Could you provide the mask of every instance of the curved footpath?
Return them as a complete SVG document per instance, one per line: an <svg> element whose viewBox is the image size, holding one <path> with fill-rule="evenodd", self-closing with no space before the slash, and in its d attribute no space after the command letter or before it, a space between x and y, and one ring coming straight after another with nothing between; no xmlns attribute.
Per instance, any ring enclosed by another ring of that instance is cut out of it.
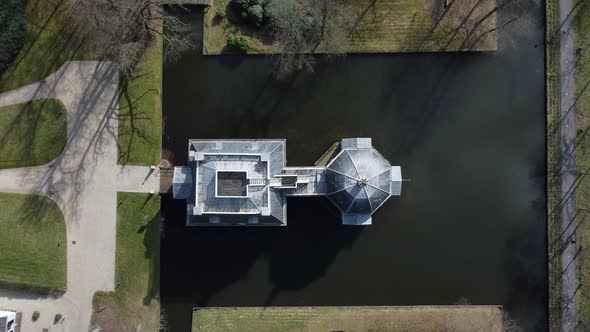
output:
<svg viewBox="0 0 590 332"><path fill-rule="evenodd" d="M67 250L67 291L60 297L50 297L18 291L0 290L0 307L23 312L21 331L40 331L43 327L53 331L87 331L92 313L92 296L97 291L113 291L115 278L116 222L116 206L117 176L125 172L143 175L144 181L138 191L158 190L157 181L147 181L151 186L145 185L149 167L126 167L117 165L117 138L118 68L113 62L75 61L64 64L58 71L41 81L15 90L0 94L0 107L37 99L53 98L62 101L67 110L67 143L61 155L47 165L0 170L0 192L42 195L48 196L56 202L64 214L68 241ZM57 325L53 325L53 318L59 312L66 319ZM41 318L36 322L30 321L34 310L41 312Z"/></svg>

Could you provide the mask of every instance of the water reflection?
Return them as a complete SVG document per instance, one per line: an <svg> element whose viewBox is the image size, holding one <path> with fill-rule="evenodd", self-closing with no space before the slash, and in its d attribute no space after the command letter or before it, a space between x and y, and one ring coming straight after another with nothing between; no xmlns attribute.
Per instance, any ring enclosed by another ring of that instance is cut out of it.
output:
<svg viewBox="0 0 590 332"><path fill-rule="evenodd" d="M465 297L475 304L503 304L520 324L532 332L546 330L545 169L544 56L542 46L542 6L528 12L532 27L515 44L512 31L510 45L497 53L367 55L348 56L333 63L320 63L314 74L300 74L287 81L278 82L271 77L272 60L265 56L242 57L236 56L204 57L195 52L185 54L179 61L164 68L164 146L177 164L185 163L188 138L286 138L288 165L311 165L333 142L345 137L371 137L376 148L409 179L399 199L392 198L376 213L371 227L351 228L339 226L339 215L332 204L322 199L289 199L287 228L184 228L184 203L166 198L161 203L165 220L162 247L162 299L172 331L186 331L190 326L190 309L194 306L335 305L379 305L452 304Z"/></svg>

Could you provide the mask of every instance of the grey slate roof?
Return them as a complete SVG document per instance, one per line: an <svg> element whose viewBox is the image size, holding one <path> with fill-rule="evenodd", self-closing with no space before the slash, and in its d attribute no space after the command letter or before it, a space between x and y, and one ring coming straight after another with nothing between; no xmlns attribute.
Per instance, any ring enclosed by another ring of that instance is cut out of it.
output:
<svg viewBox="0 0 590 332"><path fill-rule="evenodd" d="M185 199L189 198L192 194L193 178L192 174L193 172L193 168L189 166L189 167L174 167L173 184L173 194L175 198L181 199Z"/></svg>
<svg viewBox="0 0 590 332"><path fill-rule="evenodd" d="M391 193L391 167L388 161L384 158L368 143L362 140L360 145L343 144L343 150L328 164L326 172L326 190L328 197L343 213L370 214L377 210L389 197Z"/></svg>
<svg viewBox="0 0 590 332"><path fill-rule="evenodd" d="M341 151L326 166L294 167L286 167L286 140L189 140L189 167L176 167L173 182L173 190L175 198L187 198L187 225L286 225L287 220L286 196L326 195L341 211L343 224L353 225L371 225L371 215L392 195L400 195L402 182L400 166L392 166L382 155L373 148L370 138L353 138L341 140Z"/></svg>
<svg viewBox="0 0 590 332"><path fill-rule="evenodd" d="M282 192L269 187L269 179L275 175L281 174L285 166L285 140L189 140L189 155L195 166L193 172L196 178L195 197L190 203L200 208L204 218L199 216L189 217L188 224L210 223L209 215L214 214L219 214L221 224L233 223L240 224L248 221L248 214L258 216L260 223L267 222L281 224L286 223L286 215L285 202ZM216 196L216 179L218 171L245 171L249 180L253 179L257 181L254 185L251 181L247 188L247 197L222 197ZM234 214L242 214L245 216L238 216ZM250 215L250 222L254 221Z"/></svg>

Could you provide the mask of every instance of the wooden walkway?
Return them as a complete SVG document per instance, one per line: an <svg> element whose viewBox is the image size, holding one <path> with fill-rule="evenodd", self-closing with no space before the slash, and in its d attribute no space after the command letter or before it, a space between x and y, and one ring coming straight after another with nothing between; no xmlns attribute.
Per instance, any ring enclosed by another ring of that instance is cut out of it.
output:
<svg viewBox="0 0 590 332"><path fill-rule="evenodd" d="M331 145L331 146L314 164L314 166L327 166L327 165L332 159L334 157L339 153L340 149L340 142L336 142Z"/></svg>

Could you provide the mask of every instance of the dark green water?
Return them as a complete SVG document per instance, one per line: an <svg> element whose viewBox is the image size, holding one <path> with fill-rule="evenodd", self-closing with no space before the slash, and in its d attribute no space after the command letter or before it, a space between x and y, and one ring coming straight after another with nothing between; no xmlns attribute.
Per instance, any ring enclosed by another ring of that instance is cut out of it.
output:
<svg viewBox="0 0 590 332"><path fill-rule="evenodd" d="M404 177L412 180L404 185L401 198L392 198L374 215L372 227L340 227L337 210L325 199L289 199L287 228L184 228L184 203L165 197L161 208L165 219L162 235L161 295L171 331L189 331L193 306L357 305L453 304L464 297L474 304L501 304L528 331L546 330L547 310L544 71L542 8L538 5L525 16L524 23L501 32L499 53L363 55L351 55L334 63L320 63L314 74L300 74L290 81L278 82L271 77L271 58L260 56L200 56L198 51L187 52L178 62L164 66L164 147L174 155L176 164L185 163L188 138L286 138L288 165L311 165L333 142L345 137L367 136L392 165L401 165ZM199 13L191 17L198 27Z"/></svg>

